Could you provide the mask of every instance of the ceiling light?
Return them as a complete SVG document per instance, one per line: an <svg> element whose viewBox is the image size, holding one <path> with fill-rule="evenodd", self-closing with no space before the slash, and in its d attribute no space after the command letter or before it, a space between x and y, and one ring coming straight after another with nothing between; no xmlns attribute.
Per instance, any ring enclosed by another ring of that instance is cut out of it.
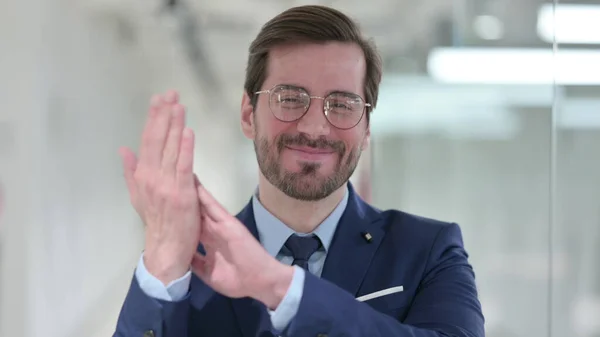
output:
<svg viewBox="0 0 600 337"><path fill-rule="evenodd" d="M560 50L555 53L550 49L521 49L499 48L438 48L431 51L429 55L427 67L431 77L440 82L459 83L500 84L531 84L594 85L600 85L600 50Z"/></svg>
<svg viewBox="0 0 600 337"><path fill-rule="evenodd" d="M474 20L473 24L473 28L476 33L481 39L488 40L498 40L502 38L504 34L504 25L497 17L489 15L480 15Z"/></svg>
<svg viewBox="0 0 600 337"><path fill-rule="evenodd" d="M555 8L552 4L543 4L538 11L537 32L541 39L550 43L554 42L554 38L556 35L556 42L564 44L600 44L600 5L557 4Z"/></svg>

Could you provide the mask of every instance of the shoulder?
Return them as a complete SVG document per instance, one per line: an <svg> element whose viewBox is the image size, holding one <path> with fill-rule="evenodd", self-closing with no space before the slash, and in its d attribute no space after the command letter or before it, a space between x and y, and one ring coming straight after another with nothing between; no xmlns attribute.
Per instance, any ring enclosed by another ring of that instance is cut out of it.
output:
<svg viewBox="0 0 600 337"><path fill-rule="evenodd" d="M382 221L384 233L381 244L381 251L386 253L384 259L396 258L401 256L403 263L413 271L421 271L421 275L428 275L430 271L449 266L467 266L469 255L463 241L463 237L460 227L457 223L430 218L393 209L379 211Z"/></svg>
<svg viewBox="0 0 600 337"><path fill-rule="evenodd" d="M371 206L374 212L378 213L382 221L382 225L385 232L386 239L407 244L411 246L417 245L430 248L435 244L463 246L462 234L460 226L455 222L436 219L410 213L395 209L380 210Z"/></svg>
<svg viewBox="0 0 600 337"><path fill-rule="evenodd" d="M444 231L460 230L459 225L454 222L440 219L436 219L420 215L410 213L395 209L381 210L371 206L375 212L377 212L389 230L393 230L397 231L402 230L407 230L416 233L421 233L425 235L436 235Z"/></svg>

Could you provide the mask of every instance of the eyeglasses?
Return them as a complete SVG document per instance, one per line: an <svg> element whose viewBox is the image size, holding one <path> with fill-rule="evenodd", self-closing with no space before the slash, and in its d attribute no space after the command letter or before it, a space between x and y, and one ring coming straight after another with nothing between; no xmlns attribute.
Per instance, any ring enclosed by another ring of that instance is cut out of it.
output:
<svg viewBox="0 0 600 337"><path fill-rule="evenodd" d="M274 117L283 122L293 122L302 118L307 112L310 106L312 99L319 99L324 101L324 114L329 123L336 128L344 130L350 129L356 126L361 120L367 107L372 105L366 102L358 95L352 93L340 92L335 92L323 97L309 95L307 91L298 87L286 85L276 85L272 89L255 92L255 94L269 94L269 107Z"/></svg>

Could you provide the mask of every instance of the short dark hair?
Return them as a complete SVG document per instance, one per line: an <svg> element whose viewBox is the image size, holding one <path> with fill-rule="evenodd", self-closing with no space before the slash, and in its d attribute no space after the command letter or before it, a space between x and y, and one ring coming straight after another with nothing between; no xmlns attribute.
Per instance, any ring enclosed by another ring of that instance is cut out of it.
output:
<svg viewBox="0 0 600 337"><path fill-rule="evenodd" d="M276 46L294 43L315 43L336 42L355 43L363 50L366 62L366 70L364 88L365 100L372 105L367 111L367 119L377 103L379 88L382 76L382 61L373 40L364 37L357 23L349 17L336 9L317 5L309 5L290 8L274 17L264 25L250 46L245 78L244 88L251 100L251 105L256 106L257 98L254 93L261 90L267 75L267 69L269 50Z"/></svg>

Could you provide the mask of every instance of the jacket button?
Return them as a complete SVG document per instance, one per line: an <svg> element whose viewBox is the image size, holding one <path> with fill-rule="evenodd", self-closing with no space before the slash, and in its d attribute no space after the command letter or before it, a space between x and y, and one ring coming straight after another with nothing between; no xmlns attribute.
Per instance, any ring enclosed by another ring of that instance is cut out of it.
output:
<svg viewBox="0 0 600 337"><path fill-rule="evenodd" d="M145 332L144 333L143 337L155 337L155 334L153 330L149 330Z"/></svg>

